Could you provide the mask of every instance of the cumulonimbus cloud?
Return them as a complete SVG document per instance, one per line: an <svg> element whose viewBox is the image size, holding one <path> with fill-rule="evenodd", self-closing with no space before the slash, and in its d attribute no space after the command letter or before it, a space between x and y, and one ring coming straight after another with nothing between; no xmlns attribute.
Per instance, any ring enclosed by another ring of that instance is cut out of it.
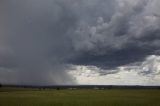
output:
<svg viewBox="0 0 160 106"><path fill-rule="evenodd" d="M72 77L67 74L66 70L70 69L70 64L75 65L90 65L105 69L113 69L120 66L143 61L150 55L159 55L160 45L160 5L160 1L156 0L22 0L7 0L5 1L1 1L1 15L0 20L1 24L0 29L1 33L0 38L0 81L7 83L30 84L68 84L75 83L72 79Z"/></svg>

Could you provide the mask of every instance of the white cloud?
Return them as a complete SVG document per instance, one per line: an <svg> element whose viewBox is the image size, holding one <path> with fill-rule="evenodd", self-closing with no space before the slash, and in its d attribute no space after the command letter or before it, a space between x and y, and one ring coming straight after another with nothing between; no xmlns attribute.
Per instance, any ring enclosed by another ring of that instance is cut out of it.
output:
<svg viewBox="0 0 160 106"><path fill-rule="evenodd" d="M73 71L72 69L69 73L74 76L75 80L80 84L89 84L108 85L160 85L160 56L157 56L154 55L147 57L145 61L141 63L135 63L135 64L118 67L117 69L113 70L103 70L98 68L94 66L73 66Z"/></svg>

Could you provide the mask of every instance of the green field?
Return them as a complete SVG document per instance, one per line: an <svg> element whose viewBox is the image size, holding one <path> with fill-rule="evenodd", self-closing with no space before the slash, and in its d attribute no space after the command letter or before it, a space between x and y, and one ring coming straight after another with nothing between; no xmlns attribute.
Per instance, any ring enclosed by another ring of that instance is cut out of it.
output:
<svg viewBox="0 0 160 106"><path fill-rule="evenodd" d="M30 89L4 88L0 88L0 106L160 106L160 90L48 90Z"/></svg>

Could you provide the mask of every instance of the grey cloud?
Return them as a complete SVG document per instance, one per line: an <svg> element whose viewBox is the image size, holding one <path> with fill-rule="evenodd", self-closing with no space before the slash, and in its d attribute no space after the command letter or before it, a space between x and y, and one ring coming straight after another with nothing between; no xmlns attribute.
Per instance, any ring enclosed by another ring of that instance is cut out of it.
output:
<svg viewBox="0 0 160 106"><path fill-rule="evenodd" d="M68 67L64 64L63 59L69 56L71 46L66 34L69 29L73 26L75 20L73 15L72 15L64 4L56 4L56 1L49 0L45 2L37 0L31 1L20 1L6 1L6 4L8 7L5 12L4 18L4 26L7 31L1 36L1 39L6 42L1 44L3 48L7 47L12 50L12 53L2 53L6 51L1 51L2 55L0 56L1 60L0 65L2 67L6 67L0 70L1 75L1 79L5 79L9 82L6 83L27 84L47 85L52 84L70 84L75 83L65 70ZM11 65L16 65L13 69ZM5 70L9 74L5 75ZM8 72L6 70L13 70Z"/></svg>
<svg viewBox="0 0 160 106"><path fill-rule="evenodd" d="M118 66L135 62L139 61L143 61L145 57L155 53L153 52L159 50L159 38L160 40L159 32L160 24L159 26L160 21L158 17L153 14L159 14L156 7L159 7L159 2L155 0L151 1L145 0L138 1L140 0L132 1L118 0L121 5L117 4L116 10L109 21L105 20L102 15L101 17L100 15L101 22L99 24L99 19L97 16L97 23L95 20L95 25L91 25L87 23L80 24L79 28L75 31L75 35L77 35L77 37L72 37L73 39L75 49L79 52L80 52L80 56L76 60L74 57L73 61L77 62L77 64L96 65L102 67L102 66L107 67L115 68ZM82 50L82 55L81 53Z"/></svg>
<svg viewBox="0 0 160 106"><path fill-rule="evenodd" d="M77 65L89 65L96 66L103 69L109 68L110 69L116 68L120 66L136 62L143 61L148 55L157 54L159 50L160 39L159 34L160 24L159 12L160 2L157 0L106 0L22 0L7 0L2 2L3 3L0 21L3 22L0 28L1 33L0 38L0 77L3 82L22 84L35 84L39 85L57 84L71 84L75 83L70 75L68 75L66 70L71 69L70 64Z"/></svg>

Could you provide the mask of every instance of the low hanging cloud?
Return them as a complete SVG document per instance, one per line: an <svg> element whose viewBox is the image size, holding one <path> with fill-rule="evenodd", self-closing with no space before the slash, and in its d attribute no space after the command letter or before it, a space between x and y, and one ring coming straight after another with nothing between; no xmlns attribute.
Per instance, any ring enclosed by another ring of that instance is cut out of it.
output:
<svg viewBox="0 0 160 106"><path fill-rule="evenodd" d="M147 57L144 62L131 64L126 65L115 68L117 69L104 70L106 69L101 69L95 66L72 66L72 70L69 72L79 84L85 85L87 84L96 85L94 84L103 85L160 85L160 56L152 55L148 57Z"/></svg>
<svg viewBox="0 0 160 106"><path fill-rule="evenodd" d="M76 83L66 70L70 70L74 64L75 65L94 66L104 70L109 69L107 70L115 69L118 67L126 65L145 61L145 58L151 55L160 55L160 11L160 0L13 0L15 1L8 0L4 1L1 1L0 18L1 25L0 26L0 80L2 83L46 85L53 84L72 84ZM106 73L111 73L113 72L106 71Z"/></svg>

